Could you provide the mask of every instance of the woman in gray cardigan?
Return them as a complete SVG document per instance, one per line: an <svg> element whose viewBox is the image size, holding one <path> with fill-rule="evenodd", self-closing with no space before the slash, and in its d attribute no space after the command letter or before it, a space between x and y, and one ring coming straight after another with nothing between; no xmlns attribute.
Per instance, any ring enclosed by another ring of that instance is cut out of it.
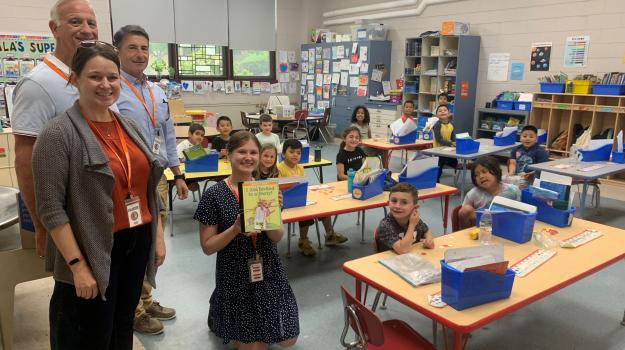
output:
<svg viewBox="0 0 625 350"><path fill-rule="evenodd" d="M37 139L33 153L33 172L38 215L53 240L47 240L46 268L54 273L55 285L50 304L50 340L52 349L132 349L133 318L146 268L149 281L154 285L155 269L163 262L165 255L162 227L158 213L161 206L156 187L163 170L133 123L109 110L120 94L119 58L113 47L102 41L83 42L73 58L70 82L78 88L80 96L72 108L50 121Z"/></svg>

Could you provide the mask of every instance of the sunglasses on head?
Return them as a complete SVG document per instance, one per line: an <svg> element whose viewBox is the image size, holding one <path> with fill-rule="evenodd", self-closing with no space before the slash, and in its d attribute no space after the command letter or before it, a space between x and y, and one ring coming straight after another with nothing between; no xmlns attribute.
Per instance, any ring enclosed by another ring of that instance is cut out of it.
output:
<svg viewBox="0 0 625 350"><path fill-rule="evenodd" d="M111 44L103 41L95 40L85 40L80 42L80 47L85 48L91 48L97 46L104 46L112 49L117 52L117 48Z"/></svg>

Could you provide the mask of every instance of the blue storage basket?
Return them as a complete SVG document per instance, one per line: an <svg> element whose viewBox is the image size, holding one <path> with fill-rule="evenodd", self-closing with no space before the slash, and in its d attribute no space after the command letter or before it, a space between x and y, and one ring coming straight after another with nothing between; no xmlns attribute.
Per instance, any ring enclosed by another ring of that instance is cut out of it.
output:
<svg viewBox="0 0 625 350"><path fill-rule="evenodd" d="M479 150L480 144L479 142L472 139L466 138L459 138L461 139L456 139L456 153L459 154L468 154L477 153Z"/></svg>
<svg viewBox="0 0 625 350"><path fill-rule="evenodd" d="M535 199L529 189L523 189L521 198L522 202L532 205L537 207L536 219L543 222L559 227L567 227L571 225L574 214L576 210L574 206L566 210L554 208L539 200Z"/></svg>
<svg viewBox="0 0 625 350"><path fill-rule="evenodd" d="M418 131L423 130L427 122L427 120L428 118L424 116L420 116L416 118L417 128Z"/></svg>
<svg viewBox="0 0 625 350"><path fill-rule="evenodd" d="M428 141L432 141L434 139L432 131L428 131L426 132L422 132L421 136L422 140Z"/></svg>
<svg viewBox="0 0 625 350"><path fill-rule="evenodd" d="M411 144L416 142L417 136L417 131L415 128L415 130L403 136L393 136L392 139L392 143L397 144Z"/></svg>
<svg viewBox="0 0 625 350"><path fill-rule="evenodd" d="M282 192L283 196L283 209L299 207L305 206L307 201L308 182L302 182L287 189Z"/></svg>
<svg viewBox="0 0 625 350"><path fill-rule="evenodd" d="M185 173L198 172L214 172L218 171L219 153L215 151L211 151L210 153L203 157L192 160L187 160L185 163Z"/></svg>
<svg viewBox="0 0 625 350"><path fill-rule="evenodd" d="M498 100L496 100L496 108L498 109L509 110L513 110L514 108L514 101Z"/></svg>
<svg viewBox="0 0 625 350"><path fill-rule="evenodd" d="M538 144L545 144L547 140L547 134L546 132L543 134L538 136L537 139Z"/></svg>
<svg viewBox="0 0 625 350"><path fill-rule="evenodd" d="M597 149L592 151L578 150L582 155L582 161L586 162L599 161L607 161L610 159L610 155L612 151L612 144L607 144Z"/></svg>
<svg viewBox="0 0 625 350"><path fill-rule="evenodd" d="M453 114L454 110L454 106L456 105L453 104L448 104L446 105L450 114Z"/></svg>
<svg viewBox="0 0 625 350"><path fill-rule="evenodd" d="M515 273L508 268L503 276L490 272L477 270L465 271L460 271L441 260L441 300L457 310L461 310L493 301L507 298L510 296L514 281Z"/></svg>
<svg viewBox="0 0 625 350"><path fill-rule="evenodd" d="M359 200L365 200L378 195L384 192L384 183L386 176L387 172L385 170L385 173L378 176L373 182L366 185L353 184L352 198Z"/></svg>
<svg viewBox="0 0 625 350"><path fill-rule="evenodd" d="M534 226L537 214L535 213L530 214L517 211L512 210L508 211L491 211L492 219L492 233L495 235L505 239L519 243L525 243L531 240ZM483 209L476 210L476 226L479 226Z"/></svg>
<svg viewBox="0 0 625 350"><path fill-rule="evenodd" d="M512 145L516 142L517 136L517 132L514 132L504 137L494 136L493 141L494 139L494 145L497 146L507 146Z"/></svg>
<svg viewBox="0 0 625 350"><path fill-rule="evenodd" d="M612 162L617 163L621 163L621 164L625 163L625 152L622 152L612 151Z"/></svg>
<svg viewBox="0 0 625 350"><path fill-rule="evenodd" d="M593 84L592 87L592 92L593 94L604 95L624 95L625 93L625 85L611 84Z"/></svg>
<svg viewBox="0 0 625 350"><path fill-rule="evenodd" d="M531 109L531 102L514 101L514 108L515 110L526 111L530 111Z"/></svg>
<svg viewBox="0 0 625 350"><path fill-rule="evenodd" d="M400 183L404 182L408 183L412 185L418 189L423 189L432 188L436 187L437 181L438 172L439 168L435 167L425 171L421 175L414 177L407 177L400 175L398 179Z"/></svg>
<svg viewBox="0 0 625 350"><path fill-rule="evenodd" d="M540 92L557 93L563 93L565 89L565 84L563 83L555 83L541 82L540 85Z"/></svg>

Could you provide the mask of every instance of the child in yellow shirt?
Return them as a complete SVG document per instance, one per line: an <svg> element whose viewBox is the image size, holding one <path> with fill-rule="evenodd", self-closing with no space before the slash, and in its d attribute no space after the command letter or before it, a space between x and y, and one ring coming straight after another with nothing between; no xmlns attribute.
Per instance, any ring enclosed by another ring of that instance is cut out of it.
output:
<svg viewBox="0 0 625 350"><path fill-rule="evenodd" d="M439 105L436 110L436 116L440 120L433 126L434 142L434 147L449 146L455 146L455 141L456 141L453 124L451 122L451 117L449 113L447 105ZM455 169L458 163L457 158L439 157L439 170L437 180L437 182L440 182L440 178L442 174L442 170L445 165L447 165Z"/></svg>

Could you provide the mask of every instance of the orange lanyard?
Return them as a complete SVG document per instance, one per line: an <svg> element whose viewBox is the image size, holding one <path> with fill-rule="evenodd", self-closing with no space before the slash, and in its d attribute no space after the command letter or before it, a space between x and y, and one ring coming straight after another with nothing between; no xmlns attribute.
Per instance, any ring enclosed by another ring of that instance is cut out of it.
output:
<svg viewBox="0 0 625 350"><path fill-rule="evenodd" d="M144 99L129 81L124 77L122 78L124 82L131 90L144 107L150 118L155 129L157 125L156 120L156 104L153 92L149 84L146 81L146 85L149 92L152 104L152 111L151 113Z"/></svg>
<svg viewBox="0 0 625 350"><path fill-rule="evenodd" d="M129 197L132 195L131 174L132 176L131 165L131 161L125 137L120 125L115 115L109 110L111 116L116 127L117 133L120 140L121 146L125 156L126 163L123 162L114 145L112 144L105 138L103 136L94 124L88 117L84 112L82 113L91 129L104 143L113 153L119 161L122 167L125 176L127 181L127 185Z"/></svg>
<svg viewBox="0 0 625 350"><path fill-rule="evenodd" d="M70 80L69 79L69 76L52 62L48 57L45 57L43 61L46 65L66 81Z"/></svg>

